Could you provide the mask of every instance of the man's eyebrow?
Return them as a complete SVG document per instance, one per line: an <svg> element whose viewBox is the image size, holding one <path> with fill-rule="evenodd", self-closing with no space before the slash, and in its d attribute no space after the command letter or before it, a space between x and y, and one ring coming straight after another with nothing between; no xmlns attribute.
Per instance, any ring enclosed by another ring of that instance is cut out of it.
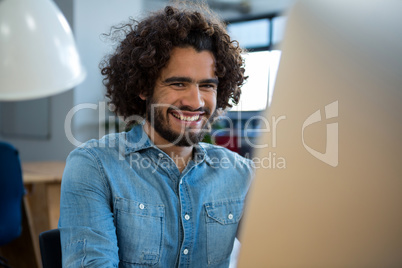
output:
<svg viewBox="0 0 402 268"><path fill-rule="evenodd" d="M163 81L164 83L179 82L189 82L189 83L193 82L193 80L187 77L170 77L168 78Z"/></svg>
<svg viewBox="0 0 402 268"><path fill-rule="evenodd" d="M199 81L199 83L206 84L214 84L218 85L219 84L219 80L214 78L212 79L206 79Z"/></svg>
<svg viewBox="0 0 402 268"><path fill-rule="evenodd" d="M181 82L185 82L190 83L195 82L194 80L188 77L169 77L163 81L164 83ZM210 79L205 79L198 81L198 83L207 84L205 83L210 83L218 85L219 81L218 79L212 78Z"/></svg>

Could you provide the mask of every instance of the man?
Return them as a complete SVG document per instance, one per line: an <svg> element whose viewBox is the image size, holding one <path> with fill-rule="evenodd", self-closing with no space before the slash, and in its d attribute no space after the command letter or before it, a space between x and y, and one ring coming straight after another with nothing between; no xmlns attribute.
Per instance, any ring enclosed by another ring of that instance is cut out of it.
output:
<svg viewBox="0 0 402 268"><path fill-rule="evenodd" d="M110 103L114 105L116 113L137 122L130 131L106 136L100 140L91 140L72 152L68 159L62 183L60 226L63 262L65 267L228 267L231 254L252 172L251 162L224 148L200 142L218 112L230 106L230 101L237 104L240 94L240 87L245 79L242 65L241 50L228 36L222 23L196 11L179 9L168 6L162 11L155 13L142 21L115 30L124 32L124 37L114 53L103 64L102 72Z"/></svg>

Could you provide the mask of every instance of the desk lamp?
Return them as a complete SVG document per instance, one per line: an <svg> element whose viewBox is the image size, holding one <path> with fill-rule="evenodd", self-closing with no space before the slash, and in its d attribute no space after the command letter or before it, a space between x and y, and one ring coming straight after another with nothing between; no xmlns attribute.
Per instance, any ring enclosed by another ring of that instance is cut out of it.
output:
<svg viewBox="0 0 402 268"><path fill-rule="evenodd" d="M0 0L0 101L13 101L26 100L50 96L70 89L82 82L85 77L85 72L81 64L72 33L67 21L61 12L51 0Z"/></svg>

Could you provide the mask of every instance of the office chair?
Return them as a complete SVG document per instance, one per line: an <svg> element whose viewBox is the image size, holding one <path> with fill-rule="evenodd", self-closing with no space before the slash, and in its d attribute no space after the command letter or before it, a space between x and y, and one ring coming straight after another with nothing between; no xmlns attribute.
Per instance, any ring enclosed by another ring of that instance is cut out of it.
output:
<svg viewBox="0 0 402 268"><path fill-rule="evenodd" d="M10 143L0 142L0 246L7 244L20 236L22 229L22 201L25 190L24 190L21 167L18 152Z"/></svg>
<svg viewBox="0 0 402 268"><path fill-rule="evenodd" d="M62 255L61 250L60 233L58 229L53 229L41 233L39 236L39 241L43 268L57 268L62 267Z"/></svg>

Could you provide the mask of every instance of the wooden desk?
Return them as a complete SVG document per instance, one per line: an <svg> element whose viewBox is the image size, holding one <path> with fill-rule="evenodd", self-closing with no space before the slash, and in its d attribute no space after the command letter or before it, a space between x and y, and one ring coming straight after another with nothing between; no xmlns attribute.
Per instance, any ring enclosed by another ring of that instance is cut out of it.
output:
<svg viewBox="0 0 402 268"><path fill-rule="evenodd" d="M38 237L41 232L51 229L57 228L58 221L60 213L60 191L62 175L65 167L65 162L30 162L28 163L22 163L23 177L24 184L27 191L24 201L25 208L35 254L38 264L40 264L40 253Z"/></svg>
<svg viewBox="0 0 402 268"><path fill-rule="evenodd" d="M36 229L41 232L47 230L57 228L58 218L59 220L60 196L60 189L62 176L65 166L65 162L31 162L31 163L22 163L24 185L28 190L27 198L30 206L30 210L32 211Z"/></svg>
<svg viewBox="0 0 402 268"><path fill-rule="evenodd" d="M9 266L19 268L38 268L42 267L41 262L41 258L38 238L40 233L47 230L57 228L60 204L60 191L62 175L65 167L65 162L31 162L29 163L22 163L23 177L24 186L27 191L24 197L23 208L23 213L22 232L20 237L8 244L0 248L0 255L9 260Z"/></svg>

